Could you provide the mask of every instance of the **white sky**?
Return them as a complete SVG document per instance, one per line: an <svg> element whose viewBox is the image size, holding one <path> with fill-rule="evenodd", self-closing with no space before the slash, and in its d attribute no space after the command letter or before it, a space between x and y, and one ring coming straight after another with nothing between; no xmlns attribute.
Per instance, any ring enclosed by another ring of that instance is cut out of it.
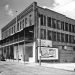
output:
<svg viewBox="0 0 75 75"><path fill-rule="evenodd" d="M75 0L54 0L54 4L52 5L55 7L52 8L53 10L61 13L73 19L75 19Z"/></svg>
<svg viewBox="0 0 75 75"><path fill-rule="evenodd" d="M38 5L43 7L44 6L45 6L55 11L65 15L73 19L75 19L75 0L0 0L0 31L1 29L1 28L7 24L9 21L10 23L10 19L11 21L16 15L15 11L16 11L17 9L18 13L22 11L34 1L36 1ZM0 37L1 39L1 34Z"/></svg>

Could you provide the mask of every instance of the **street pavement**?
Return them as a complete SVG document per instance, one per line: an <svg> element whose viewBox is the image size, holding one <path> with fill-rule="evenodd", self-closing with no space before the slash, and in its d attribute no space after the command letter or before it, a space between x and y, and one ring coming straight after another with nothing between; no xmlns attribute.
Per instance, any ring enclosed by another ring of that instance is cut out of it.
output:
<svg viewBox="0 0 75 75"><path fill-rule="evenodd" d="M11 61L6 62L8 61L1 62L3 61L0 61L0 75L75 75L75 72L74 71L66 70L59 69L50 67L43 66L41 65L42 66L38 65L38 62L37 64L33 63L35 64L31 63L32 64L28 63L27 63L13 62L15 61L11 62ZM45 65L44 63L43 65Z"/></svg>

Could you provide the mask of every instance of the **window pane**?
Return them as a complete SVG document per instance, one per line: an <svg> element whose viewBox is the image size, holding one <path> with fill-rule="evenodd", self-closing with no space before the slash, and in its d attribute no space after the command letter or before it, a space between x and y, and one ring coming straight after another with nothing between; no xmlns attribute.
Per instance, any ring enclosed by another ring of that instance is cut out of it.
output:
<svg viewBox="0 0 75 75"><path fill-rule="evenodd" d="M61 22L61 29L64 30L64 22Z"/></svg>
<svg viewBox="0 0 75 75"><path fill-rule="evenodd" d="M46 30L45 29L41 29L41 39L46 39Z"/></svg>
<svg viewBox="0 0 75 75"><path fill-rule="evenodd" d="M22 28L22 24L20 20L20 31Z"/></svg>
<svg viewBox="0 0 75 75"><path fill-rule="evenodd" d="M57 29L61 29L61 23L58 19L57 22Z"/></svg>
<svg viewBox="0 0 75 75"><path fill-rule="evenodd" d="M46 16L44 16L44 26L46 26Z"/></svg>
<svg viewBox="0 0 75 75"><path fill-rule="evenodd" d="M40 18L41 22L40 20L41 25L43 25L43 16L44 15L40 14Z"/></svg>
<svg viewBox="0 0 75 75"><path fill-rule="evenodd" d="M23 18L22 22L23 30L24 28L24 20Z"/></svg>
<svg viewBox="0 0 75 75"><path fill-rule="evenodd" d="M65 34L65 42L68 43L68 34Z"/></svg>
<svg viewBox="0 0 75 75"><path fill-rule="evenodd" d="M57 32L57 41L60 41L60 34L61 33Z"/></svg>
<svg viewBox="0 0 75 75"><path fill-rule="evenodd" d="M31 27L32 23L32 15L30 15L29 18L29 24Z"/></svg>
<svg viewBox="0 0 75 75"><path fill-rule="evenodd" d="M64 35L65 34L61 33L61 42L64 42Z"/></svg>
<svg viewBox="0 0 75 75"><path fill-rule="evenodd" d="M68 31L68 23L65 23L65 31Z"/></svg>
<svg viewBox="0 0 75 75"><path fill-rule="evenodd" d="M72 25L72 32L74 32L74 25Z"/></svg>
<svg viewBox="0 0 75 75"><path fill-rule="evenodd" d="M54 19L52 19L52 27L54 28L58 27L56 25L56 20Z"/></svg>
<svg viewBox="0 0 75 75"><path fill-rule="evenodd" d="M19 22L17 25L17 31L19 31Z"/></svg>
<svg viewBox="0 0 75 75"><path fill-rule="evenodd" d="M56 41L56 32L52 32L52 40L55 41Z"/></svg>
<svg viewBox="0 0 75 75"><path fill-rule="evenodd" d="M75 24L74 26L74 34L75 32Z"/></svg>
<svg viewBox="0 0 75 75"><path fill-rule="evenodd" d="M47 23L48 27L51 27L51 17L47 17Z"/></svg>
<svg viewBox="0 0 75 75"><path fill-rule="evenodd" d="M71 24L69 24L69 32L71 32Z"/></svg>
<svg viewBox="0 0 75 75"><path fill-rule="evenodd" d="M51 40L52 38L52 33L49 29L48 31L48 40Z"/></svg>
<svg viewBox="0 0 75 75"><path fill-rule="evenodd" d="M25 28L27 25L27 18L25 18Z"/></svg>
<svg viewBox="0 0 75 75"><path fill-rule="evenodd" d="M15 25L14 27L14 34L15 32Z"/></svg>

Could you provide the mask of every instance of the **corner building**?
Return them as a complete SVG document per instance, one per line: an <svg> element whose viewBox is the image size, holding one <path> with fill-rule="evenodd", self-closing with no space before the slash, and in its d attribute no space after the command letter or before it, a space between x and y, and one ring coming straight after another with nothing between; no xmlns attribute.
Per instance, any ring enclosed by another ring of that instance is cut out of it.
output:
<svg viewBox="0 0 75 75"><path fill-rule="evenodd" d="M75 62L75 20L69 18L64 15L58 13L53 11L46 8L41 8L43 7L38 6L36 2L34 2L29 6L22 12L18 15L11 21L5 26L1 29L2 38L0 42L1 46L2 54L6 59L17 60L20 62L38 62L39 60L39 56L41 52L41 61L44 62L57 62L61 63L66 62Z"/></svg>

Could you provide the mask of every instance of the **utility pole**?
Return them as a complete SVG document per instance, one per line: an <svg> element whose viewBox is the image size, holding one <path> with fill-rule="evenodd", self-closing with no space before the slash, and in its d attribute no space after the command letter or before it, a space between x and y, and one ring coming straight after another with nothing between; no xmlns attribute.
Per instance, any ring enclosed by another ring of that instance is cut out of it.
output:
<svg viewBox="0 0 75 75"><path fill-rule="evenodd" d="M40 21L40 17L39 19L39 65L41 65L41 30Z"/></svg>

